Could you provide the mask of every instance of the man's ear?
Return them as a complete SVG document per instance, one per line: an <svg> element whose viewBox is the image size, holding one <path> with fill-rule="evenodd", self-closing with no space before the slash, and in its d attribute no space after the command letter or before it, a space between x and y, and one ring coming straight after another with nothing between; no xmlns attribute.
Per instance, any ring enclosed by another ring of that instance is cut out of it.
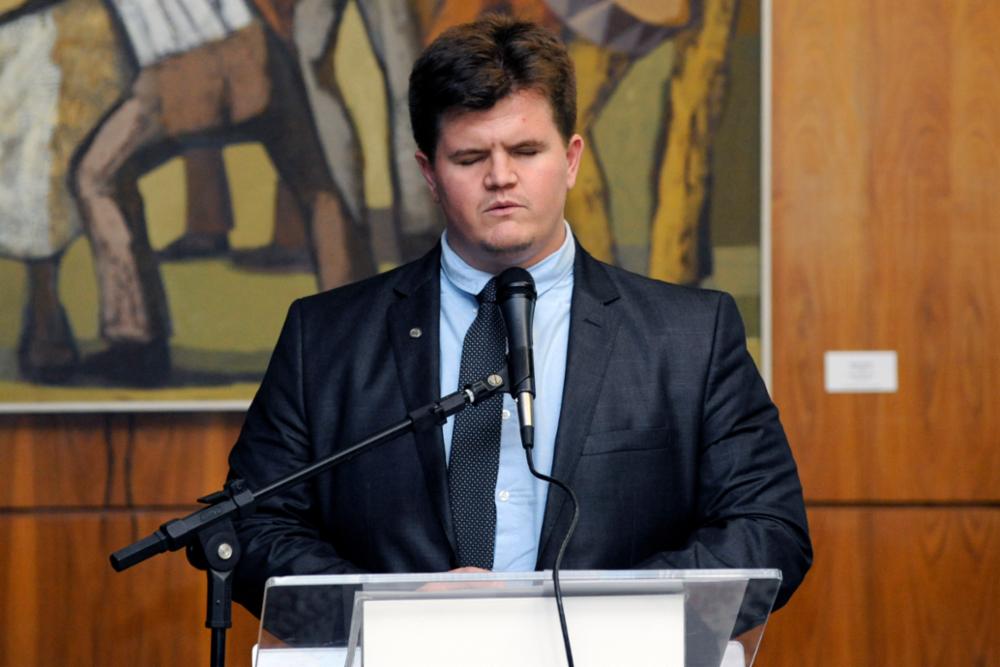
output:
<svg viewBox="0 0 1000 667"><path fill-rule="evenodd" d="M583 138L579 134L574 134L568 142L566 150L566 155L568 167L567 172L567 189L571 189L575 183L583 152L585 147Z"/></svg>
<svg viewBox="0 0 1000 667"><path fill-rule="evenodd" d="M415 158L435 202L439 202L436 179L433 164L429 157L423 152L418 150L415 154Z"/></svg>

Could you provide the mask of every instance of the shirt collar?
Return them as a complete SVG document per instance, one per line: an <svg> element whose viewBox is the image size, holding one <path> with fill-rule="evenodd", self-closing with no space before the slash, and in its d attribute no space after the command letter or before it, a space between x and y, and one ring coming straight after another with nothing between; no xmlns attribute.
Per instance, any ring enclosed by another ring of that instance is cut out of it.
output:
<svg viewBox="0 0 1000 667"><path fill-rule="evenodd" d="M528 269L534 280L537 294L540 297L572 273L575 256L575 244L570 225L564 220L566 234L563 243L558 250ZM443 274L454 287L474 297L482 290L493 275L470 266L448 244L447 230L442 234L441 245L441 265Z"/></svg>

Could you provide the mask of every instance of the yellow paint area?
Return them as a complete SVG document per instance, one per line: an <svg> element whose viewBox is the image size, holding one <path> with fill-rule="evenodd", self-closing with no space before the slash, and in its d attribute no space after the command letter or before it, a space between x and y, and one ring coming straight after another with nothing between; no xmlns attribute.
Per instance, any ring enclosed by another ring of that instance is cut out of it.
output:
<svg viewBox="0 0 1000 667"><path fill-rule="evenodd" d="M649 276L666 281L689 284L697 280L699 271L697 234L703 203L708 192L709 151L712 138L711 129L716 125L720 113L724 74L723 67L731 35L732 20L735 7L733 0L706 0L703 26L691 38L679 56L680 64L671 79L670 97L672 110L667 143L657 184L658 206L653 217L650 249Z"/></svg>
<svg viewBox="0 0 1000 667"><path fill-rule="evenodd" d="M225 146L223 152L230 192L235 226L229 236L232 247L254 247L269 243L273 232L274 208L277 185L277 174L263 146L255 142ZM140 179L139 185L144 201L150 243L154 249L162 248L182 234L185 226L187 199L182 158L177 157L149 172Z"/></svg>
<svg viewBox="0 0 1000 667"><path fill-rule="evenodd" d="M594 148L586 146L582 155L575 186L568 195L565 210L566 219L572 224L574 234L582 245L592 254L603 261L614 262L612 233L608 215L609 196L606 182L598 164ZM611 68L612 52L586 41L576 40L570 44L569 51L578 72L577 98L580 130L588 143L592 139L591 128L594 120L593 109L601 92L608 83L608 74Z"/></svg>
<svg viewBox="0 0 1000 667"><path fill-rule="evenodd" d="M149 390L86 387L74 388L51 387L8 381L0 381L0 402L5 403L107 402L160 401L233 401L237 397L253 396L257 388L257 383L239 383L227 386L180 388Z"/></svg>
<svg viewBox="0 0 1000 667"><path fill-rule="evenodd" d="M185 186L183 161L179 158L174 158L141 177L139 181L139 188L143 198L147 222L147 228L150 242L154 249L160 249L179 236L184 232L187 195Z"/></svg>
<svg viewBox="0 0 1000 667"><path fill-rule="evenodd" d="M383 86L383 75L365 33L361 17L355 3L351 2L346 6L333 56L333 64L336 80L358 132L364 158L364 185L366 202L370 208L389 208L392 204L392 192L389 162L389 124L385 90Z"/></svg>
<svg viewBox="0 0 1000 667"><path fill-rule="evenodd" d="M278 179L278 175L262 145L253 142L226 146L223 156L229 181L233 208L234 228L230 234L230 244L234 247L254 247L268 243L273 235L274 209Z"/></svg>
<svg viewBox="0 0 1000 667"><path fill-rule="evenodd" d="M53 249L65 247L79 232L75 202L67 190L67 167L81 144L99 120L118 100L128 84L127 68L104 4L80 0L67 0L54 6L52 13L58 35L51 52L51 58L59 69L58 122L50 140L51 166L48 212L49 232Z"/></svg>
<svg viewBox="0 0 1000 667"><path fill-rule="evenodd" d="M645 23L657 26L682 26L690 20L691 12L689 0L615 0L615 3L625 11Z"/></svg>

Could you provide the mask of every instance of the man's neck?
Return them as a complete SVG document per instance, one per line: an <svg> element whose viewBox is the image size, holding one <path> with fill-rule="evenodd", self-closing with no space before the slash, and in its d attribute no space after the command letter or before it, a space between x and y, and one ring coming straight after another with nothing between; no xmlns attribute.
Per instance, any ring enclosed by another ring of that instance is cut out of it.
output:
<svg viewBox="0 0 1000 667"><path fill-rule="evenodd" d="M457 288L469 294L476 295L494 274L476 267L465 260L448 241L447 231L442 236L442 248L441 259L442 271L450 282ZM528 269L536 282L536 288L540 296L549 287L559 281L567 272L571 272L576 251L574 238L568 224L564 222L565 234L562 245L540 261L532 264Z"/></svg>

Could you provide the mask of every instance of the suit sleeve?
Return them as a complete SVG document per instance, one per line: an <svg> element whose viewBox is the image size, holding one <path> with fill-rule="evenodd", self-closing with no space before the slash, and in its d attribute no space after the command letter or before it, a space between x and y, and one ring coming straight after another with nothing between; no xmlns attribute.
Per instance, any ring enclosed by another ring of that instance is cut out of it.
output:
<svg viewBox="0 0 1000 667"><path fill-rule="evenodd" d="M744 329L734 300L723 293L718 301L711 356L706 372L698 473L698 524L682 550L657 553L640 566L654 568L778 568L783 577L774 608L782 607L803 578L813 559L802 493L795 463L775 407L747 350Z"/></svg>
<svg viewBox="0 0 1000 667"><path fill-rule="evenodd" d="M244 479L255 491L317 459L308 423L308 404L303 387L304 353L302 339L301 305L297 302L292 305L261 385L248 411L241 434L229 457L229 477ZM324 534L317 517L311 484L308 482L259 504L254 514L237 522L236 527L242 549L242 556L234 577L233 598L255 614L259 615L265 582L269 577L308 574L340 574L360 572L359 568L341 557Z"/></svg>

